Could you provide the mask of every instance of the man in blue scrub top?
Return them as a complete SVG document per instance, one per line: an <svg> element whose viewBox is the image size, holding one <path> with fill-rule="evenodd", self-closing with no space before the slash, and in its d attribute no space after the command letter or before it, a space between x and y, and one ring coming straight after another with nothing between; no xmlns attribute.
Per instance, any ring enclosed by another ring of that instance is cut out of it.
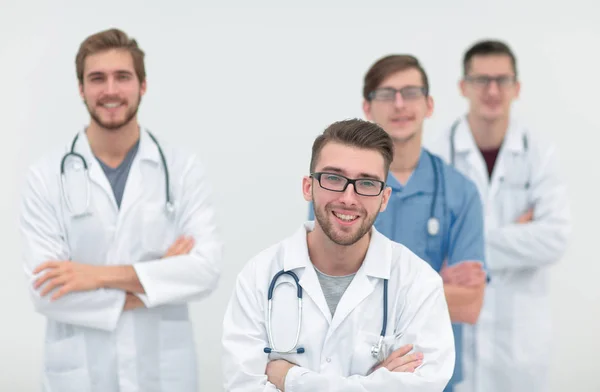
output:
<svg viewBox="0 0 600 392"><path fill-rule="evenodd" d="M433 100L430 95L427 75L417 59L407 55L390 55L375 62L364 77L363 98L363 108L366 118L378 124L392 137L395 147L395 154L388 179L392 192L387 209L380 214L375 224L377 229L392 240L402 243L427 262L442 275L455 337L456 349L456 362L454 374L445 391L451 391L453 385L462 379L462 323L476 324L481 309L486 281L484 258L484 229L482 204L476 186L467 178L422 147L423 121L433 113Z"/></svg>

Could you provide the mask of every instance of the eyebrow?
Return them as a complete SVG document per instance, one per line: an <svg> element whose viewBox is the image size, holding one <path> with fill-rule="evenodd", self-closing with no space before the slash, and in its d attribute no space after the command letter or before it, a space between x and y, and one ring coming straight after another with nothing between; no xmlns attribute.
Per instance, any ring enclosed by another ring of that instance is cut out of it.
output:
<svg viewBox="0 0 600 392"><path fill-rule="evenodd" d="M345 170L342 169L334 166L327 166L323 168L322 167L321 171L338 173L343 175L347 175L346 174ZM384 181L379 176L371 173L362 172L358 174L358 178L362 178L373 179L380 181Z"/></svg>
<svg viewBox="0 0 600 392"><path fill-rule="evenodd" d="M103 76L108 73L107 72L99 71L93 71L95 72L91 72L86 76L89 78L97 76ZM134 74L130 71L126 70L118 70L111 73L113 73L119 75L132 75Z"/></svg>

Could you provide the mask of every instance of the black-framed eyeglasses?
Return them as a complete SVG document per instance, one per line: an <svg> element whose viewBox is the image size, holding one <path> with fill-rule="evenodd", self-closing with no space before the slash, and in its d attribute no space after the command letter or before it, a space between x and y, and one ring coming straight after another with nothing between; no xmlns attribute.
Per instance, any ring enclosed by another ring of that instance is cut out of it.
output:
<svg viewBox="0 0 600 392"><path fill-rule="evenodd" d="M363 178L357 179L351 179L337 173L318 172L310 174L310 176L318 181L320 186L325 189L336 192L344 192L350 183L353 185L355 193L364 196L377 196L381 193L385 186L384 182L379 180Z"/></svg>
<svg viewBox="0 0 600 392"><path fill-rule="evenodd" d="M400 89L396 89L388 87L380 88L374 90L370 92L368 96L370 100L382 101L395 101L397 92L398 94L399 92L403 100L410 101L418 99L427 96L428 92L427 88L423 86L406 86Z"/></svg>
<svg viewBox="0 0 600 392"><path fill-rule="evenodd" d="M476 87L483 88L488 88L493 81L500 88L505 88L514 85L516 81L516 77L512 75L503 75L494 77L486 75L473 75L469 76L465 76L465 80Z"/></svg>

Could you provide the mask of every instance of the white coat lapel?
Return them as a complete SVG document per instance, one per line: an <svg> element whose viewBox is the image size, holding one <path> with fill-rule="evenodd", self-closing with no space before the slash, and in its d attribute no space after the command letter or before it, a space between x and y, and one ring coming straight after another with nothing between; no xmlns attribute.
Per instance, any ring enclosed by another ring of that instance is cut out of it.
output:
<svg viewBox="0 0 600 392"><path fill-rule="evenodd" d="M76 144L75 151L80 153L85 159L88 166L90 181L101 188L112 203L110 203L116 207L116 201L110 184L103 170L92 151L85 131L82 131ZM93 199L95 192L91 191L91 200Z"/></svg>
<svg viewBox="0 0 600 392"><path fill-rule="evenodd" d="M331 324L331 313L327 304L319 281L312 263L311 263L308 251L307 238L308 232L312 231L314 227L314 222L307 222L292 236L286 246L283 263L283 267L285 271L296 270L299 277L299 283L303 290L303 297L309 296L321 312L326 320Z"/></svg>
<svg viewBox="0 0 600 392"><path fill-rule="evenodd" d="M483 200L487 198L488 191L490 182L487 170L486 164L476 144L467 121L463 119L457 129L455 138L456 162L455 167L473 181L479 190Z"/></svg>
<svg viewBox="0 0 600 392"><path fill-rule="evenodd" d="M133 207L140 198L144 192L149 192L150 186L155 181L144 181L144 176L143 165L150 164L157 167L155 172L157 176L162 175L161 166L159 165L160 157L157 146L150 138L148 134L145 130L141 130L138 152L132 163L124 191L120 209L120 216L125 216L129 210Z"/></svg>
<svg viewBox="0 0 600 392"><path fill-rule="evenodd" d="M499 190L501 185L502 181L507 181L508 177L520 174L521 173L512 173L510 168L514 168L515 159L524 152L523 139L523 131L511 121L501 148L498 154L492 177L490 192L490 198L494 198Z"/></svg>

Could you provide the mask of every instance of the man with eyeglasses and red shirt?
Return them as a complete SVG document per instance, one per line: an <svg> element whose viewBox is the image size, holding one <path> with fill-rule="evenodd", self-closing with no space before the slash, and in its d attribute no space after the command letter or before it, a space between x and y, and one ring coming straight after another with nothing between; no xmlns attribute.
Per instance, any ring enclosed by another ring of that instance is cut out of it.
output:
<svg viewBox="0 0 600 392"><path fill-rule="evenodd" d="M519 97L520 88L515 55L507 44L494 40L484 40L476 43L465 52L463 60L463 78L460 83L461 94L469 101L469 112L439 134L439 138L431 143L432 150L471 179L476 184L485 207L486 245L486 259L492 276L486 291L480 318L475 326L467 326L464 331L464 381L455 387L455 392L548 392L548 380L552 346L550 304L548 289L550 267L561 259L567 247L570 230L570 215L566 185L561 175L555 146L532 132L511 114L512 103Z"/></svg>

